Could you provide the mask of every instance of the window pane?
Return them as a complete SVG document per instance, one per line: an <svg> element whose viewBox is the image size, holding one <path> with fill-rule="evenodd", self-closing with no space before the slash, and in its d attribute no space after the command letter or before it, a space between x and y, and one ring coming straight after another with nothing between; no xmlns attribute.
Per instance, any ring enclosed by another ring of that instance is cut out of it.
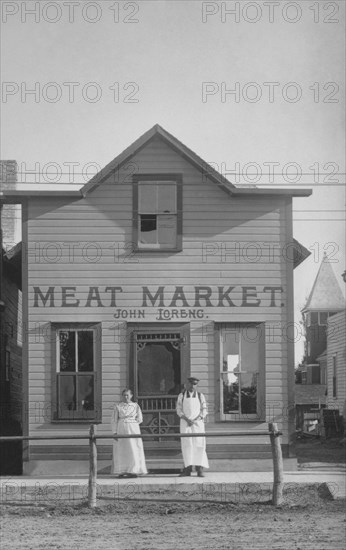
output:
<svg viewBox="0 0 346 550"><path fill-rule="evenodd" d="M140 215L140 229L139 242L143 244L157 244L157 217L154 215Z"/></svg>
<svg viewBox="0 0 346 550"><path fill-rule="evenodd" d="M164 215L159 215L157 220L158 224L158 240L159 244L168 247L172 248L176 246L177 224L176 216Z"/></svg>
<svg viewBox="0 0 346 550"><path fill-rule="evenodd" d="M94 369L94 365L93 342L93 331L78 331L78 372L93 371Z"/></svg>
<svg viewBox="0 0 346 550"><path fill-rule="evenodd" d="M231 378L226 381L224 379L223 388L223 397L224 401L223 406L223 410L224 414L226 414L239 411L239 373L237 373Z"/></svg>
<svg viewBox="0 0 346 550"><path fill-rule="evenodd" d="M241 376L240 380L241 388L241 414L256 414L257 410L257 393L258 375L260 368L260 345L261 333L259 328L254 326L252 327L248 326L241 331Z"/></svg>
<svg viewBox="0 0 346 550"><path fill-rule="evenodd" d="M222 345L222 366L223 372L222 376L223 382L223 410L224 414L232 412L238 412L239 408L239 330L230 328L223 332Z"/></svg>
<svg viewBox="0 0 346 550"><path fill-rule="evenodd" d="M75 375L58 375L59 393L60 400L59 405L61 413L69 411L76 411L76 389L75 385L76 379Z"/></svg>
<svg viewBox="0 0 346 550"><path fill-rule="evenodd" d="M73 372L76 370L75 359L76 354L75 349L75 331L60 331L59 334L60 365L60 372Z"/></svg>
<svg viewBox="0 0 346 550"><path fill-rule="evenodd" d="M318 312L311 312L311 325L317 325L318 323Z"/></svg>
<svg viewBox="0 0 346 550"><path fill-rule="evenodd" d="M79 375L78 378L78 411L87 410L94 410L94 375Z"/></svg>
<svg viewBox="0 0 346 550"><path fill-rule="evenodd" d="M138 396L155 395L176 395L180 392L181 382L180 355L180 350L175 348L171 342L147 342L142 349L137 350L137 370Z"/></svg>
<svg viewBox="0 0 346 550"><path fill-rule="evenodd" d="M146 214L153 214L157 212L157 184L151 182L149 183L140 183L138 187L139 191L139 213Z"/></svg>
<svg viewBox="0 0 346 550"><path fill-rule="evenodd" d="M169 184L165 183L158 183L158 213L176 213L176 183Z"/></svg>
<svg viewBox="0 0 346 550"><path fill-rule="evenodd" d="M327 324L328 314L327 312L321 312L320 315L320 320L319 324L321 325L325 325Z"/></svg>
<svg viewBox="0 0 346 550"><path fill-rule="evenodd" d="M257 373L253 372L253 373L240 373L241 397L241 413L245 415L248 414L257 414Z"/></svg>

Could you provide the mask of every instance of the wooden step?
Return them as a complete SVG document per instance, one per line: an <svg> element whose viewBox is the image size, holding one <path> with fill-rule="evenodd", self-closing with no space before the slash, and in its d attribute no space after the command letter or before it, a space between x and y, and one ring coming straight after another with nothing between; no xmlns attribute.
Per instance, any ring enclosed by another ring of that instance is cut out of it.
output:
<svg viewBox="0 0 346 550"><path fill-rule="evenodd" d="M271 459L271 449L270 445L252 445L248 444L238 445L226 445L218 444L216 445L207 445L207 454L209 459L226 459L226 460L258 458L258 459ZM89 460L89 450L88 446L70 445L63 446L59 445L35 445L30 450L30 458L34 460ZM160 447L145 449L145 455L147 460L182 460L181 448L179 444L174 447ZM100 445L98 448L98 460L107 461L111 461L112 457L112 446Z"/></svg>

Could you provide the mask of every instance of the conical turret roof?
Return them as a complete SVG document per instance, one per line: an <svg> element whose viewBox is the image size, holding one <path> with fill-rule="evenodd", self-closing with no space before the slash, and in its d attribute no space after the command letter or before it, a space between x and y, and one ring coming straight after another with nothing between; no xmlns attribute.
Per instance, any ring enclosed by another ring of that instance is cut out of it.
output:
<svg viewBox="0 0 346 550"><path fill-rule="evenodd" d="M325 254L319 269L311 291L305 306L304 305L303 312L310 311L338 311L345 308L345 299L330 262Z"/></svg>

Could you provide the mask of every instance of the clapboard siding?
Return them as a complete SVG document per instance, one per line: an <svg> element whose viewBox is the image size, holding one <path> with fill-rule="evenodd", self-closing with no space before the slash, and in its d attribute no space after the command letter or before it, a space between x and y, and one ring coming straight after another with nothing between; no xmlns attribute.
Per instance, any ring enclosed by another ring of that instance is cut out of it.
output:
<svg viewBox="0 0 346 550"><path fill-rule="evenodd" d="M131 256L132 226L132 200L131 169L126 165L83 199L73 200L31 198L28 205L27 247L29 312L28 323L29 402L35 406L29 407L31 432L64 434L86 432L85 424L62 425L50 423L51 381L51 345L49 337L51 322L100 322L102 326L102 423L98 428L98 433L108 433L111 410L127 381L127 344L126 322L141 323L143 319L114 319L114 308L109 307L111 297L103 292L106 286L121 286L127 290L116 295L117 308L141 308L142 285L152 289L165 285L167 292L165 303L169 304L176 286L183 286L191 309L194 302L194 286L211 286L215 293L211 300L215 305L207 311L210 318L178 320L190 323L190 347L191 373L201 378L200 389L207 395L210 411L209 428L221 430L225 424L216 423L219 386L218 377L219 365L215 364L215 344L212 322L265 322L274 326L266 337L266 408L269 420L276 414L279 424L286 398L287 378L287 348L285 339L277 326L286 324L287 282L285 253L287 212L286 199L269 197L231 197L160 140L153 140L130 160L137 173L183 173L183 250L178 253L139 253ZM235 286L232 298L238 305L242 299L242 286L257 286L261 307L216 307L218 286ZM57 307L34 307L34 285L45 291L51 286L55 287ZM61 286L77 286L76 296L80 301L79 307L61 307ZM90 286L99 286L103 307L84 307ZM284 292L276 299L281 307L269 307L269 294L263 292L263 286L282 286ZM101 248L101 255L97 262L87 260L83 249L92 243ZM253 243L260 249L260 261L247 261L253 253L250 247ZM156 307L146 307L147 318L143 322L154 322ZM206 246L220 247L215 254L206 254ZM236 245L241 252L237 262L231 255ZM68 244L74 244L72 260ZM228 255L222 256L222 245ZM238 429L246 429L246 422Z"/></svg>
<svg viewBox="0 0 346 550"><path fill-rule="evenodd" d="M328 318L327 341L327 385L328 389L327 404L328 408L338 409L342 415L346 398L346 310L344 310ZM336 359L336 397L333 397L333 355Z"/></svg>

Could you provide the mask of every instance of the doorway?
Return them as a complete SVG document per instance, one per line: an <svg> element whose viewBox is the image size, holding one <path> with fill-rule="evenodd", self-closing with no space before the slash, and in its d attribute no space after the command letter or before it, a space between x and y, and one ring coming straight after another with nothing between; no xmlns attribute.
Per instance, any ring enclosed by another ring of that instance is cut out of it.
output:
<svg viewBox="0 0 346 550"><path fill-rule="evenodd" d="M130 384L134 391L134 397L141 408L143 415L143 422L141 429L143 433L152 434L153 438L151 442L155 442L155 446L168 448L177 446L175 439L162 439L159 435L179 432L179 424L176 412L176 403L178 395L182 389L189 371L189 325L147 325L137 326L131 330L130 376Z"/></svg>

